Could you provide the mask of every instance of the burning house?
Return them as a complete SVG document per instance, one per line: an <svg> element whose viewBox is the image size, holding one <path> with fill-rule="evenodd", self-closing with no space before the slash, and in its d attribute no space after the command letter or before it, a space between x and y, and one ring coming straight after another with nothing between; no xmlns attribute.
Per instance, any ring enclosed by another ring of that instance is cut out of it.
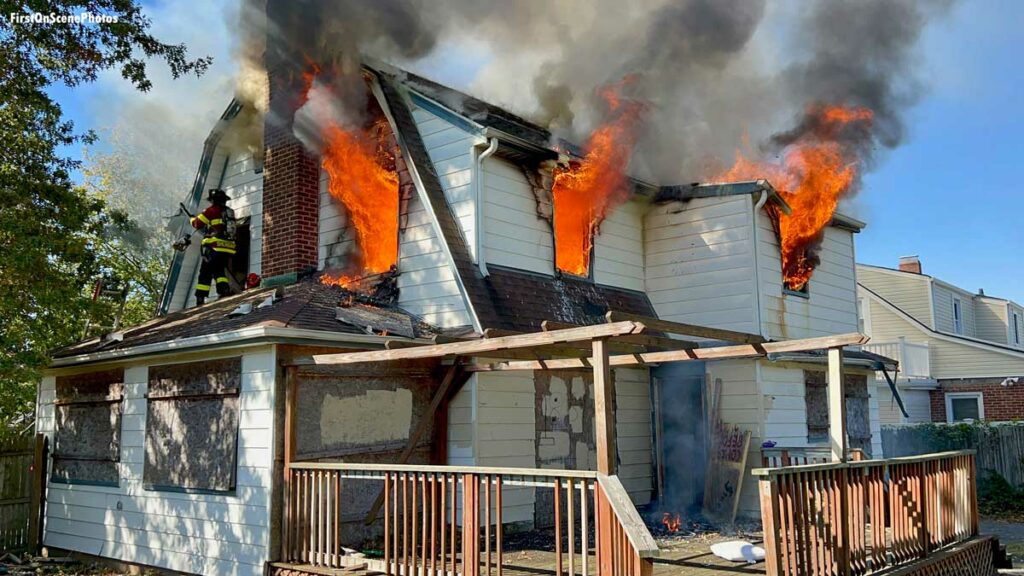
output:
<svg viewBox="0 0 1024 576"><path fill-rule="evenodd" d="M553 148L549 131L499 108L418 76L379 63L364 66L359 77L371 94L359 124L341 127L319 117L273 113L315 102L321 85L314 67L298 78L272 75L263 151L230 147L244 105L232 101L208 139L189 201L196 208L205 188L224 188L239 223L239 250L228 269L238 283L257 273L263 286L195 308L192 293L200 255L197 246L175 256L166 283L161 316L146 324L60 350L40 389L38 427L53 443L45 538L46 545L187 572L256 574L297 536L278 520L289 505L287 467L298 461L381 463L583 471L613 469L632 505L675 515L694 515L711 499L725 498L741 516L759 515L756 486L746 471L762 462L761 444L828 453L830 429L825 355L793 345L770 354L771 343L857 332L854 237L864 224L834 212L834 201L815 220L811 240L790 248L788 231L806 208L764 179L696 185L657 186L626 177L631 125L644 108L608 92L612 121L575 153ZM528 333L552 334L642 318L660 332L611 340L613 352L635 355L681 352L688 363L635 362L609 370L613 398L607 399L589 370L589 343L520 351L494 349L461 356L444 353L384 364L310 365L308 358L370 350L393 355L421 347L485 343ZM878 406L866 384L876 369L892 364L883 357L848 350L844 359L848 445L878 455ZM551 526L552 493L509 487L499 526ZM745 433L740 474L708 489L713 438L718 429ZM347 530L373 538L361 521L373 501L373 491L361 491L352 511L339 515ZM701 360L701 350L727 343L749 344L752 351ZM753 178L758 169L739 162L726 177ZM612 442L599 433L606 401ZM503 369L501 363L538 362L537 369ZM468 356L487 363L455 372ZM578 368L547 370L544 362L568 363Z"/></svg>

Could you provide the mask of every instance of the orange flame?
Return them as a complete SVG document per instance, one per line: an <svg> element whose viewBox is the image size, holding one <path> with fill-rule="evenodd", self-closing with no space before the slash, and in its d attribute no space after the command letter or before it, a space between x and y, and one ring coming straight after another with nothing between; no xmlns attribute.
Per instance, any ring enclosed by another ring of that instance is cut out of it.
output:
<svg viewBox="0 0 1024 576"><path fill-rule="evenodd" d="M555 263L559 270L581 276L588 275L590 256L595 233L607 214L629 197L629 183L625 173L631 157L636 137L636 126L647 108L644 102L622 99L620 91L631 79L627 78L621 82L608 86L601 93L612 113L612 118L593 132L585 145L586 155L581 161L572 161L568 167L556 169L552 188L554 209Z"/></svg>
<svg viewBox="0 0 1024 576"><path fill-rule="evenodd" d="M331 277L326 275L321 278L323 282L347 286L365 275L386 272L398 262L398 214L399 210L398 177L394 169L387 165L393 164L393 158L380 159L382 155L389 155L383 140L386 132L379 124L375 130L347 130L333 123L328 123L323 130L322 166L329 176L328 189L331 195L344 206L350 223L354 230L356 243L361 252L362 275L346 275Z"/></svg>
<svg viewBox="0 0 1024 576"><path fill-rule="evenodd" d="M778 213L778 225L784 282L788 288L800 290L812 276L816 262L808 253L821 239L825 228L831 220L840 199L850 191L858 175L859 156L837 139L837 135L850 125L856 124L869 125L874 117L872 111L865 108L835 106L809 107L805 121L809 128L784 149L781 162L767 162L746 158L738 150L734 166L714 179L722 181L757 179L767 179L781 192L792 209L792 214Z"/></svg>
<svg viewBox="0 0 1024 576"><path fill-rule="evenodd" d="M681 517L678 513L673 515L667 512L663 514L662 523L668 532L675 533L680 530L682 523Z"/></svg>

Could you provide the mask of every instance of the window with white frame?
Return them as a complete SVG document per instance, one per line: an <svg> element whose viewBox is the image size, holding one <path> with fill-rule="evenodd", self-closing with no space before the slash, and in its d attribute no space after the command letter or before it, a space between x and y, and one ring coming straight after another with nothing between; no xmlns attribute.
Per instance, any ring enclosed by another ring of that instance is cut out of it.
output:
<svg viewBox="0 0 1024 576"><path fill-rule="evenodd" d="M1015 311L1012 315L1012 327L1013 343L1018 346L1021 344L1020 323L1020 318L1019 314Z"/></svg>
<svg viewBox="0 0 1024 576"><path fill-rule="evenodd" d="M948 423L968 421L975 421L984 419L984 411L983 394L980 392L964 392L962 393L947 393L945 397L947 420Z"/></svg>
<svg viewBox="0 0 1024 576"><path fill-rule="evenodd" d="M953 297L953 314L954 332L957 334L963 334L963 316L962 303L961 299L957 297Z"/></svg>
<svg viewBox="0 0 1024 576"><path fill-rule="evenodd" d="M870 307L866 298L858 298L857 304L858 322L858 331L863 334L871 336L871 330Z"/></svg>

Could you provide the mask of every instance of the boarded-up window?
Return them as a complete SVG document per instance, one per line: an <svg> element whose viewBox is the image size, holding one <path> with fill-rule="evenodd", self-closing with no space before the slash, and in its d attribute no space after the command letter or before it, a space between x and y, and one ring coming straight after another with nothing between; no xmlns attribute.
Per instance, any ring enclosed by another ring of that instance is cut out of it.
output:
<svg viewBox="0 0 1024 576"><path fill-rule="evenodd" d="M176 489L225 492L235 488L241 366L241 358L235 358L204 362L150 367L146 434L144 484L147 489Z"/></svg>
<svg viewBox="0 0 1024 576"><path fill-rule="evenodd" d="M850 448L860 448L870 455L871 441L869 399L866 375L846 373L844 377L848 443ZM805 395L807 415L808 443L828 442L829 437L828 393L825 373L820 371L805 371Z"/></svg>
<svg viewBox="0 0 1024 576"><path fill-rule="evenodd" d="M122 403L123 393L123 370L119 369L71 376L61 376L56 379L56 397L55 402L56 426L51 481L111 485L118 486L119 472Z"/></svg>

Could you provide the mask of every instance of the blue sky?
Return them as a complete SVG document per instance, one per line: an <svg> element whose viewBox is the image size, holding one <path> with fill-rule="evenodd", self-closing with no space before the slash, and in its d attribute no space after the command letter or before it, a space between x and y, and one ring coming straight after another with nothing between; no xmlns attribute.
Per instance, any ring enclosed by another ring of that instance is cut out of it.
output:
<svg viewBox="0 0 1024 576"><path fill-rule="evenodd" d="M920 70L926 84L925 96L907 115L908 137L901 148L886 153L877 167L865 177L865 188L844 210L869 224L857 238L858 261L894 267L900 255L918 254L926 272L973 291L983 287L988 294L1024 302L1024 190L1016 179L1022 162L1024 123L1021 96L1024 91L1024 68L1021 56L1024 43L1024 2L1009 0L964 0L946 17L932 24L922 40ZM180 132L166 145L194 151L191 172L206 132L230 99L230 79L234 70L226 21L234 3L228 0L212 3L195 3L189 11L169 2L145 2L159 36L188 43L195 53L215 55L215 66L205 78L171 81L160 65L153 66L154 91L146 95L135 94L114 72L104 75L97 84L72 90L57 87L52 90L79 128L109 129L119 122L145 126L155 140L165 137L162 126L172 125ZM445 48L417 67L444 81L466 86L481 62L467 60L457 47ZM155 115L159 120L146 124Z"/></svg>

